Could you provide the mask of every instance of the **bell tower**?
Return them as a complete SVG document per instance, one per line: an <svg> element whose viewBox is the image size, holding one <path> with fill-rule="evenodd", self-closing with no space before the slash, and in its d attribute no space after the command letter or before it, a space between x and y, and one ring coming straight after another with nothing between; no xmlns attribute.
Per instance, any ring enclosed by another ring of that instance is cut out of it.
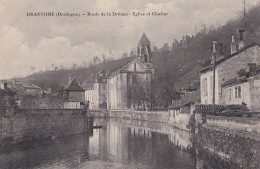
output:
<svg viewBox="0 0 260 169"><path fill-rule="evenodd" d="M151 63L151 45L149 40L145 34L144 32L140 40L139 41L137 49L138 57L139 59L145 63Z"/></svg>

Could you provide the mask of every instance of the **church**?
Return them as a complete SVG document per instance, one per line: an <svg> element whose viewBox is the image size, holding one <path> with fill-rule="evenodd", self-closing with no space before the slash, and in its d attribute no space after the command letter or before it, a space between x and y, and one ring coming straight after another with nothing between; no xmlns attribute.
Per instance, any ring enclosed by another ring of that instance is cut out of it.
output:
<svg viewBox="0 0 260 169"><path fill-rule="evenodd" d="M130 58L127 62L120 65L110 73L108 74L107 81L107 109L113 110L132 109L149 109L149 97L151 97L151 89L152 79L154 75L154 68L152 62L151 44L144 32L139 42L137 48L137 55Z"/></svg>

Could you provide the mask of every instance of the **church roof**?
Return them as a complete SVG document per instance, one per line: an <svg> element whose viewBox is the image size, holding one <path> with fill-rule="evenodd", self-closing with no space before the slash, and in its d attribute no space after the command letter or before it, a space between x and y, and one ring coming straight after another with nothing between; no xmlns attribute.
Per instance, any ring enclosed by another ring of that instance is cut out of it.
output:
<svg viewBox="0 0 260 169"><path fill-rule="evenodd" d="M74 76L73 78L68 84L65 88L64 90L67 91L85 91L78 83L75 79Z"/></svg>
<svg viewBox="0 0 260 169"><path fill-rule="evenodd" d="M132 61L136 60L136 62L140 62L139 63L144 65L145 67L150 68L152 64L148 65L144 64L144 62L140 60L135 56L130 56L132 57L128 57L127 61L126 59L125 62L121 62L123 63L119 65L108 74L108 78L109 77L113 76L113 73L119 70L124 69L124 67L131 63Z"/></svg>
<svg viewBox="0 0 260 169"><path fill-rule="evenodd" d="M110 74L121 68L127 64L129 63L137 57L135 56L130 56L132 57L128 57L124 59L120 60L118 60L118 62L114 65L113 69L109 71L109 75Z"/></svg>
<svg viewBox="0 0 260 169"><path fill-rule="evenodd" d="M145 34L144 32L140 40L139 41L138 45L149 44L150 44L150 42L146 35Z"/></svg>

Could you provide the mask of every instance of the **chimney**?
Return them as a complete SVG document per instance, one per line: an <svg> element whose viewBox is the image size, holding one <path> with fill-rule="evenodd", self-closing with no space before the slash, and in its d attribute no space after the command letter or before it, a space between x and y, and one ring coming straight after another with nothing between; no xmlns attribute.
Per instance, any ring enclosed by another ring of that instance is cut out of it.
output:
<svg viewBox="0 0 260 169"><path fill-rule="evenodd" d="M7 82L5 82L4 85L4 90L8 89L7 88Z"/></svg>
<svg viewBox="0 0 260 169"><path fill-rule="evenodd" d="M250 75L254 75L256 72L256 63L248 63L248 66Z"/></svg>
<svg viewBox="0 0 260 169"><path fill-rule="evenodd" d="M72 79L72 74L70 74L69 77L69 83L71 83Z"/></svg>
<svg viewBox="0 0 260 169"><path fill-rule="evenodd" d="M239 46L239 50L241 50L245 45L244 41L243 36L244 29L242 28L239 29L240 37Z"/></svg>
<svg viewBox="0 0 260 169"><path fill-rule="evenodd" d="M232 36L231 49L231 54L235 53L236 51L236 43L234 37L235 36Z"/></svg>
<svg viewBox="0 0 260 169"><path fill-rule="evenodd" d="M212 65L215 61L217 52L216 50L216 47L217 41L213 41L213 47L212 58L211 63Z"/></svg>

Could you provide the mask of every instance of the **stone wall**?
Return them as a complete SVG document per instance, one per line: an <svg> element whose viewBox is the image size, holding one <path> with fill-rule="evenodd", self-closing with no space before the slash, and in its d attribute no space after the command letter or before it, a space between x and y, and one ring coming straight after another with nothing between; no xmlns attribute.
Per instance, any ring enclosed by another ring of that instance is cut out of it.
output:
<svg viewBox="0 0 260 169"><path fill-rule="evenodd" d="M169 124L174 126L180 129L184 130L189 131L188 124L189 126L189 120L191 116L191 114L185 113L180 113L174 116L176 117L169 120Z"/></svg>
<svg viewBox="0 0 260 169"><path fill-rule="evenodd" d="M27 96L23 96L20 101L21 101L19 107L21 109L62 109L64 105L63 106L64 101L63 97L57 96L51 96L51 95L43 97L41 96L35 96L25 95Z"/></svg>
<svg viewBox="0 0 260 169"><path fill-rule="evenodd" d="M161 122L165 122L165 124L168 120L168 113L167 111L157 112L151 112L141 111L127 110L124 110L120 111L109 111L109 116L112 118L121 118L125 119L142 120L148 121Z"/></svg>
<svg viewBox="0 0 260 169"><path fill-rule="evenodd" d="M222 130L218 127L214 126L214 127L206 125L204 125L200 128L198 136L197 137L197 141L198 147L200 147L221 157L237 164L242 168L253 169L260 168L260 162L259 164L260 154L260 141L258 140L253 138L245 137L245 135L241 135L239 131L231 130L228 129Z"/></svg>
<svg viewBox="0 0 260 169"><path fill-rule="evenodd" d="M90 110L88 114L88 117L95 117L100 118L98 117L115 118L127 119L138 120L151 121L158 122L162 122L167 123L168 121L168 112L166 111L158 111L154 112L146 111L125 110Z"/></svg>
<svg viewBox="0 0 260 169"><path fill-rule="evenodd" d="M245 168L250 169L260 168L260 125L260 119L255 117L256 118L236 117L218 116L206 115L206 123L204 123L198 127L198 132L196 136L197 147L212 153L216 154L221 157L239 165L241 168Z"/></svg>
<svg viewBox="0 0 260 169"><path fill-rule="evenodd" d="M214 126L236 130L247 132L255 133L256 134L260 134L260 119L256 118L237 117L230 117L207 115L206 120L208 125Z"/></svg>
<svg viewBox="0 0 260 169"><path fill-rule="evenodd" d="M7 117L1 117L0 122L0 132L1 130L0 142L5 143L15 143L23 141L28 141L36 139L40 139L45 138L72 134L81 133L87 130L88 126L86 125L88 124L86 116L86 110L78 110L73 109L69 110L63 109L32 109L28 110L24 109L19 109L21 110L16 110L14 114Z"/></svg>

